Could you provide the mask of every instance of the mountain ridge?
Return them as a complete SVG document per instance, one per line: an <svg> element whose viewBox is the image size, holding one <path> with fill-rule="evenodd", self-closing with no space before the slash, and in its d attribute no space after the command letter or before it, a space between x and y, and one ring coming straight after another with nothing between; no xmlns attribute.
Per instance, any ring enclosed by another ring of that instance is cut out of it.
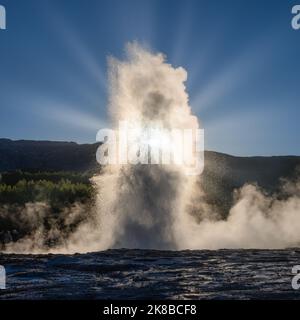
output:
<svg viewBox="0 0 300 320"><path fill-rule="evenodd" d="M274 156L266 157L262 156L244 157L238 157L213 151L205 151L205 166L203 174L199 176L199 182L206 196L206 201L214 204L221 209L220 211L225 212L231 207L234 197L234 190L238 189L248 183L254 184L270 193L274 193L279 190L283 178L290 179L295 176L296 168L300 167L300 156ZM89 144L80 144L73 142L21 140L0 139L0 172L15 171L19 170L24 171L42 171L40 172L62 171L82 173L95 173L100 171L100 166L96 160L96 153L99 143Z"/></svg>

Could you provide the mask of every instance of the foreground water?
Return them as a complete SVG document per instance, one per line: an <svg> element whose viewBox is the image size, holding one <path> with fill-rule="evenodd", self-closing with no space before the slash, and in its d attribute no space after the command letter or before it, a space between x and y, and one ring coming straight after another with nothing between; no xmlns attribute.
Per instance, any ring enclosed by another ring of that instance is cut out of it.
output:
<svg viewBox="0 0 300 320"><path fill-rule="evenodd" d="M294 265L300 264L300 249L272 250L229 250L207 251L179 251L129 250L123 249L87 254L65 255L0 255L0 265L5 266L7 274L7 290L0 290L0 299L300 299L300 291L292 289L291 282L293 275L291 270Z"/></svg>

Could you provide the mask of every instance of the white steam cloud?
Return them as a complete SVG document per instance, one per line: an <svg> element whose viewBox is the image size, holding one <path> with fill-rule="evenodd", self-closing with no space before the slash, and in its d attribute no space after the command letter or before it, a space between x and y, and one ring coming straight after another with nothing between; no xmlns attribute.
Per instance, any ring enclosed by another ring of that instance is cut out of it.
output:
<svg viewBox="0 0 300 320"><path fill-rule="evenodd" d="M178 247L178 241L182 236L182 227L186 222L186 211L197 178L186 176L184 166L143 165L107 166L103 174L94 179L99 189L98 209L101 214L101 224L108 243L104 243L104 249L112 247L173 249ZM152 54L135 43L127 46L127 60L121 61L110 58L110 102L109 109L113 122L116 127L119 121L126 121L131 127L143 127L161 125L167 130L178 129L197 129L199 125L196 117L191 114L191 109L188 104L188 96L186 92L184 83L187 77L186 71L182 68L174 68L165 62L163 54Z"/></svg>
<svg viewBox="0 0 300 320"><path fill-rule="evenodd" d="M236 192L236 199L235 203L231 209L226 220L213 219L210 211L208 209L208 216L203 219L199 224L192 223L189 227L188 232L189 236L182 239L181 248L198 249L215 249L226 248L230 249L234 248L281 249L289 247L295 247L300 245L300 183L299 182L286 182L282 187L282 192L285 192L285 199L279 200L278 197L265 195L257 186L251 185L246 185Z"/></svg>

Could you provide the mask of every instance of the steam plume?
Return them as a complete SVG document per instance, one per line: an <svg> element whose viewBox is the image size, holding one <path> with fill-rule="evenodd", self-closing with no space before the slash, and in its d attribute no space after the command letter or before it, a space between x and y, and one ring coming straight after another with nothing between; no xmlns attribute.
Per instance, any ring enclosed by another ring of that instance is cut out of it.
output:
<svg viewBox="0 0 300 320"><path fill-rule="evenodd" d="M186 176L184 166L178 166L168 167L160 165L126 165L106 168L104 174L94 179L99 189L99 198L98 203L101 214L102 224L105 233L110 233L106 247L149 248L174 249L178 248L178 237L181 238L182 227L185 222L186 210L196 178ZM187 77L186 71L182 68L174 68L165 62L163 54L153 54L134 43L127 46L127 59L122 62L115 59L110 59L110 102L109 109L115 127L119 121L125 121L134 127L147 127L148 123L161 125L166 129L194 129L199 128L197 118L191 114L191 109L188 104L188 96L186 92L184 83ZM111 189L108 193L106 188Z"/></svg>

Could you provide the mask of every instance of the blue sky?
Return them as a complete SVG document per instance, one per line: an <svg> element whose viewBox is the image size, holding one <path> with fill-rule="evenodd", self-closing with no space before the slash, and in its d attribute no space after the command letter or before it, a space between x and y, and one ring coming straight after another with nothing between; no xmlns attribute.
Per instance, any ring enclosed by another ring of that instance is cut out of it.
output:
<svg viewBox="0 0 300 320"><path fill-rule="evenodd" d="M7 10L7 31L0 30L0 137L15 139L60 140L82 142L95 142L96 133L107 120L106 109L106 62L109 54L121 58L125 44L129 41L137 40L156 51L165 53L169 62L175 66L183 66L188 72L187 88L193 112L200 117L206 133L206 149L240 155L300 155L299 143L300 131L300 32L291 28L291 9L298 1L278 0L202 0L10 0L0 0Z"/></svg>

